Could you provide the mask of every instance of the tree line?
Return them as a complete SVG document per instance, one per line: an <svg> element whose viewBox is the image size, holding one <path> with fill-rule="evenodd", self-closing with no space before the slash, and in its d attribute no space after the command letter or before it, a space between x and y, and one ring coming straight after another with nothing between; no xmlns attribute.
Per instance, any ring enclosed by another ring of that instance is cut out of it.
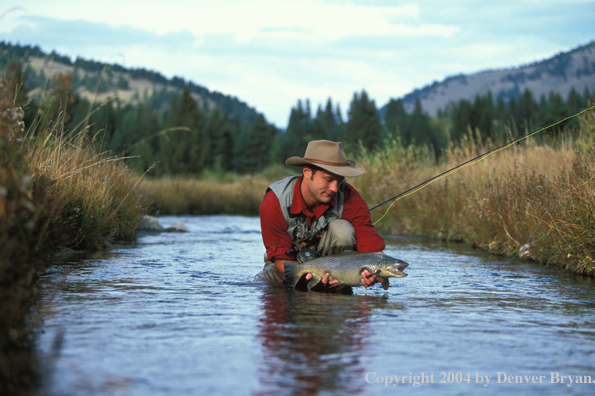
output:
<svg viewBox="0 0 595 396"><path fill-rule="evenodd" d="M137 105L121 104L116 100L97 106L75 93L76 74L58 75L51 78L47 95L29 99L25 88L26 74L17 62L8 68L9 77L23 81L16 102L26 108L25 122L38 132L46 128L59 116L67 132L83 129L104 149L126 157L129 164L140 171L145 171L155 164L150 174L155 176L176 175L199 175L206 170L243 173L256 173L273 164L282 164L287 157L304 154L308 141L316 139L342 141L349 151L362 146L372 151L388 138L398 138L403 145L425 145L432 148L437 157L451 144L457 142L467 134L495 140L507 139L513 134L523 134L538 126L543 126L586 107L592 96L588 89L581 94L572 89L566 98L554 92L537 100L528 89L519 97L507 101L501 96L495 101L490 91L485 95L477 95L474 100L464 99L451 103L435 117L429 117L417 100L412 111L407 112L401 100L391 99L381 112L365 90L354 93L344 118L340 107L329 98L326 103L313 110L309 99L299 100L291 110L287 128L284 132L268 122L261 113L252 120L242 119L216 107L212 110L197 101L188 85L184 85L178 94L162 91L156 91L140 100ZM569 120L564 127L575 127L578 120ZM163 102L166 98L171 104L164 108Z"/></svg>
<svg viewBox="0 0 595 396"><path fill-rule="evenodd" d="M526 90L517 98L513 97L506 101L504 97L498 97L497 101L489 91L484 95L476 95L474 100L463 99L448 104L445 109L439 110L436 117L431 117L423 110L420 100L416 101L412 111L407 112L401 99L391 99L383 109L383 118L365 90L354 94L344 122L339 106L333 107L330 97L324 108L319 105L314 115L309 101L298 100L297 105L293 107L286 132L278 137L281 149L279 155L272 157L277 163L289 156L294 148L298 148L298 153L304 153L308 140L317 139L341 140L347 147L354 149L360 144L367 149L372 150L383 143L388 138L398 138L404 146L415 145L430 146L438 158L450 144L459 142L464 136L471 134L475 137L497 141L503 141L529 132L539 127L548 125L587 107L594 98L587 87L581 95L573 87L566 98L554 92L536 99L530 90ZM572 119L561 124L550 133L555 133L563 129L570 129L578 127L578 119Z"/></svg>

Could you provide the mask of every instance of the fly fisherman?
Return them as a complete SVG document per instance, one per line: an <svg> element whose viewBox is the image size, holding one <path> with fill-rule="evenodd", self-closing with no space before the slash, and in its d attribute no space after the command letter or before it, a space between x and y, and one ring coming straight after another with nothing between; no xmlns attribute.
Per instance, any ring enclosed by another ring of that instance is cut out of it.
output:
<svg viewBox="0 0 595 396"><path fill-rule="evenodd" d="M302 175L290 176L269 186L260 208L260 217L263 241L266 249L264 269L254 277L254 282L284 283L284 265L285 261L304 262L311 258L340 254L346 250L362 252L382 252L385 247L384 239L379 236L371 222L370 213L365 202L357 191L345 181L345 177L354 177L362 175L365 171L364 167L358 162L346 159L342 143L323 140L308 143L304 158L294 157L288 158L285 165L302 168ZM312 290L317 291L332 291L329 286L339 281L330 281L328 272ZM368 270L363 270L361 282L364 288L383 280L376 275L370 276ZM313 274L306 274L305 280L311 279Z"/></svg>

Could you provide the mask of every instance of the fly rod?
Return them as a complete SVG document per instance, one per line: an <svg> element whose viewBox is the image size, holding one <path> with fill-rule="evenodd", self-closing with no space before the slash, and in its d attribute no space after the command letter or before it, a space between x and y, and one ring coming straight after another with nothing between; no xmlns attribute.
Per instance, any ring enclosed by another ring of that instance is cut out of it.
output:
<svg viewBox="0 0 595 396"><path fill-rule="evenodd" d="M432 183L457 171L462 168L478 162L486 158L490 155L505 149L525 139L579 115L595 108L595 105L579 111L569 116L565 117L546 126L519 137L511 141L473 158L419 184L369 209L370 211L387 203L393 201L393 202L384 214L377 222L381 220L396 201L412 194L424 188Z"/></svg>

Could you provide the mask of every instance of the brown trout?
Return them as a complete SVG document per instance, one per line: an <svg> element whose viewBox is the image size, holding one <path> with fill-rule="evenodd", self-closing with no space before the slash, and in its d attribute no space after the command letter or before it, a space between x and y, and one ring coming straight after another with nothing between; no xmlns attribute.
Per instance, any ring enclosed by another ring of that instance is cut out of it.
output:
<svg viewBox="0 0 595 396"><path fill-rule="evenodd" d="M377 275L383 278L382 285L385 290L389 288L389 277L404 277L408 275L402 271L409 265L402 261L380 253L365 253L351 252L340 255L323 257L312 259L301 264L288 262L284 263L284 274L286 279L290 286L295 287L302 276L308 273L312 273L313 277L308 283L309 289L319 283L326 273L330 274L329 281L336 280L340 283L329 286L341 288L345 286L349 286L353 287L362 286L361 281L361 272L366 269L373 275Z"/></svg>

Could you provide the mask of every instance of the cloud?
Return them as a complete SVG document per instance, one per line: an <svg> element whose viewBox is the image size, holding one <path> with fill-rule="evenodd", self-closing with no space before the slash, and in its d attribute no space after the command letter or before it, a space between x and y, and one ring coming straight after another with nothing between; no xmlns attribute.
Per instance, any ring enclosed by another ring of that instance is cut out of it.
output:
<svg viewBox="0 0 595 396"><path fill-rule="evenodd" d="M128 67L141 67L156 70L167 76L181 76L211 89L235 96L255 107L279 126L285 125L291 108L298 99L311 98L313 107L331 97L346 111L354 92L366 89L379 106L433 81L457 74L521 65L545 58L593 40L592 16L595 11L593 0L524 0L489 2L475 0L407 2L388 0L257 0L248 2L237 0L179 0L175 2L131 0L104 0L99 3L73 2L69 0L8 0L7 9L20 4L30 11L8 13L0 25L0 39L40 46L45 50L114 63L122 58L116 55L122 53Z"/></svg>
<svg viewBox="0 0 595 396"><path fill-rule="evenodd" d="M72 55L84 54L91 48L126 48L142 46L149 48L156 48L168 52L184 50L196 45L197 40L188 30L184 30L159 35L150 31L138 29L127 26L114 27L107 24L91 22L80 20L60 20L38 16L27 15L16 18L21 22L11 31L2 35L7 40L17 42L34 44L49 48L55 47L57 42L63 48L73 49L78 53ZM87 56L94 57L91 53Z"/></svg>

